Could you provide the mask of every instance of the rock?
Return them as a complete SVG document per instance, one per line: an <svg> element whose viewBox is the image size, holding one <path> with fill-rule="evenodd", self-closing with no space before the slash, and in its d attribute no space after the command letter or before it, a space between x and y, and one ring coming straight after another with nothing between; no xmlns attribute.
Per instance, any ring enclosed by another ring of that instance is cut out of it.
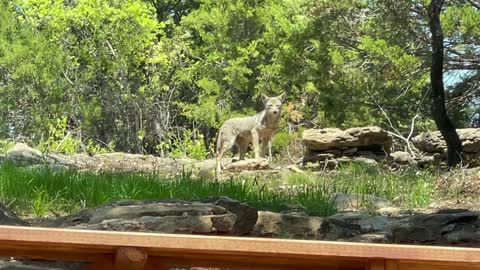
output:
<svg viewBox="0 0 480 270"><path fill-rule="evenodd" d="M390 154L390 158L391 157L393 162L398 164L405 165L416 165L417 163L415 160L415 159L411 154L407 152L398 151Z"/></svg>
<svg viewBox="0 0 480 270"><path fill-rule="evenodd" d="M355 128L351 128L344 131L336 128L314 129L309 129L304 131L302 140L308 151L323 151L331 149L343 149L356 147L359 149L382 149L389 153L392 143L392 137L385 131L378 127L359 127Z"/></svg>
<svg viewBox="0 0 480 270"><path fill-rule="evenodd" d="M424 155L417 157L416 161L418 165L419 166L421 167L426 165L433 164L439 164L439 162L438 158L435 158L435 156L427 156Z"/></svg>
<svg viewBox="0 0 480 270"><path fill-rule="evenodd" d="M331 160L335 158L334 154L321 152L306 152L303 159L303 163L311 162L315 162L322 161Z"/></svg>
<svg viewBox="0 0 480 270"><path fill-rule="evenodd" d="M342 151L341 154L345 156L352 156L357 153L358 149L357 147L353 147Z"/></svg>
<svg viewBox="0 0 480 270"><path fill-rule="evenodd" d="M12 212L9 210L2 204L0 204L0 225L12 225L27 226L30 224L29 223L21 219Z"/></svg>
<svg viewBox="0 0 480 270"><path fill-rule="evenodd" d="M160 232L163 233L209 234L216 233L229 233L233 231L233 227L235 223L236 216L232 214L214 215L207 215L193 216L187 214L179 216L166 216L162 217L148 216L143 216L138 218L125 220L123 219L114 219L104 220L98 223L92 224L80 225L74 226L77 228L99 230L124 231Z"/></svg>
<svg viewBox="0 0 480 270"><path fill-rule="evenodd" d="M370 159L372 159L378 162L385 160L387 157L386 153L384 152L372 151L368 151L362 150L364 151L358 151L357 154L358 156Z"/></svg>
<svg viewBox="0 0 480 270"><path fill-rule="evenodd" d="M383 207L376 210L376 213L383 216L396 217L398 217L404 215L404 214L401 208L390 206L386 206L388 207Z"/></svg>
<svg viewBox="0 0 480 270"><path fill-rule="evenodd" d="M210 203L190 202L178 200L165 201L161 202L155 201L145 201L125 200L103 205L93 209L85 209L75 214L42 224L40 226L85 229L127 231L157 232L168 233L197 233L204 234L221 233L234 234L237 216L220 206Z"/></svg>
<svg viewBox="0 0 480 270"><path fill-rule="evenodd" d="M305 173L304 171L299 168L295 165L288 165L287 168L289 170L296 173Z"/></svg>
<svg viewBox="0 0 480 270"><path fill-rule="evenodd" d="M361 233L367 233L381 231L386 228L389 221L388 217L382 216L370 216L366 214L361 213L349 212L344 213L338 213L334 215L328 217L327 220L335 219L336 220L340 220L345 222L349 224L354 224L358 225Z"/></svg>
<svg viewBox="0 0 480 270"><path fill-rule="evenodd" d="M259 159L248 159L242 160L225 165L224 170L224 171L229 172L254 171L252 170L266 170L271 169L267 159L261 159L263 158Z"/></svg>
<svg viewBox="0 0 480 270"><path fill-rule="evenodd" d="M258 218L258 211L254 208L245 203L226 197L213 197L201 201L207 203L212 203L216 205L220 206L224 208L231 213L236 214L236 222L232 233L238 235L248 234L253 230Z"/></svg>
<svg viewBox="0 0 480 270"><path fill-rule="evenodd" d="M213 197L198 201L190 201L174 199L160 200L122 200L106 204L93 209L86 209L72 215L60 218L56 220L43 222L38 226L55 227L80 228L102 230L129 231L144 231L170 233L198 233L205 234L218 233L236 235L248 234L253 230L258 218L257 210L244 203L225 197Z"/></svg>
<svg viewBox="0 0 480 270"><path fill-rule="evenodd" d="M304 215L286 214L275 213L266 211L258 211L258 220L252 233L254 236L269 237L285 237L290 238L313 239L317 238L317 233L322 223L323 218L317 217L309 217Z"/></svg>
<svg viewBox="0 0 480 270"><path fill-rule="evenodd" d="M317 236L319 240L335 240L353 238L351 237L357 236L361 234L361 226L353 223L349 223L344 220L335 218L328 218L322 222L321 226L318 231L318 236Z"/></svg>
<svg viewBox="0 0 480 270"><path fill-rule="evenodd" d="M387 236L389 240L394 243L412 244L447 245L464 245L468 246L472 245L476 246L480 246L480 225L478 213L470 212L466 210L449 210L431 214L425 214L417 215L403 219L390 225L390 229Z"/></svg>
<svg viewBox="0 0 480 270"><path fill-rule="evenodd" d="M362 157L355 157L351 158L344 157L336 159L337 163L337 164L341 164L358 163L362 163L372 165L378 165L378 162L375 160L370 158Z"/></svg>
<svg viewBox="0 0 480 270"><path fill-rule="evenodd" d="M386 243L385 237L385 233L366 233L368 234L363 234L350 238L343 240L344 241L352 242L367 243Z"/></svg>
<svg viewBox="0 0 480 270"><path fill-rule="evenodd" d="M352 241L352 239L357 239L354 241L367 242L384 242L385 229L387 228L389 220L387 217L381 216L370 216L363 214L349 212L351 213L341 213L333 215L324 219L324 221L318 231L318 239L323 240L335 240ZM371 236L375 234L375 237Z"/></svg>
<svg viewBox="0 0 480 270"><path fill-rule="evenodd" d="M72 161L70 159L69 161L69 156L64 155L60 154L47 154L46 156L45 154L45 158L50 164L54 164L58 166L63 166L65 167L74 165Z"/></svg>
<svg viewBox="0 0 480 270"><path fill-rule="evenodd" d="M428 132L422 133L411 140L417 148L423 151L430 153L446 153L447 147L442 135L441 135L439 131L432 132ZM457 132L462 142L463 146L463 150L468 153L480 153L480 129L476 128L466 128L464 129L457 129Z"/></svg>
<svg viewBox="0 0 480 270"><path fill-rule="evenodd" d="M358 210L360 208L367 208L373 210L381 209L382 208L392 206L392 203L388 200L371 195L365 194L353 194L339 193L335 193L331 195L330 200L337 210L342 211Z"/></svg>
<svg viewBox="0 0 480 270"><path fill-rule="evenodd" d="M6 155L6 159L21 163L33 164L44 163L44 158L42 153L38 150L34 149L23 143L16 143L12 148L7 151Z"/></svg>

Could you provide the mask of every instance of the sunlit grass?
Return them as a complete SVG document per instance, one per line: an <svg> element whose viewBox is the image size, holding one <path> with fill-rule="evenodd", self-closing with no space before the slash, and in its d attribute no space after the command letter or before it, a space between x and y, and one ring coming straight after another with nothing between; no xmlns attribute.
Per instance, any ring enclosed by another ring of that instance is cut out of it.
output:
<svg viewBox="0 0 480 270"><path fill-rule="evenodd" d="M411 207L420 207L428 204L432 196L432 176L427 173L419 173L414 170L406 170L399 173L388 172L377 167L354 164L342 167L335 173L321 175L296 173L270 179L249 178L234 178L220 182L207 179L198 179L185 172L172 178L154 174L122 173L108 173L96 174L92 173L50 169L46 167L32 168L17 167L10 164L2 164L0 168L0 197L2 202L21 215L44 216L71 213L85 207L93 207L112 201L122 199L166 199L170 198L187 199L201 199L213 196L226 196L245 202L258 209L277 211L284 210L285 205L297 205L304 208L310 215L327 216L336 212L330 201L330 195L336 192L369 194L389 199L400 205Z"/></svg>

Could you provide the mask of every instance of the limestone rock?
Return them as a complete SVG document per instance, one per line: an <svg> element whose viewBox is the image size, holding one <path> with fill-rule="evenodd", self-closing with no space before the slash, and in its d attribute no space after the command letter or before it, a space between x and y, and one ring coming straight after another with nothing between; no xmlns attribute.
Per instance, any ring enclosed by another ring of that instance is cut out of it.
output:
<svg viewBox="0 0 480 270"><path fill-rule="evenodd" d="M433 132L428 132L422 133L412 139L412 141L416 147L423 151L430 153L446 153L447 147L442 135L441 135L439 131L435 131ZM463 146L463 150L468 153L476 153L480 152L480 129L476 128L466 128L464 129L457 129L457 132L462 142Z"/></svg>
<svg viewBox="0 0 480 270"><path fill-rule="evenodd" d="M335 240L352 238L361 234L361 226L357 224L348 222L342 219L338 218L327 218L321 225L318 231L318 240Z"/></svg>
<svg viewBox="0 0 480 270"><path fill-rule="evenodd" d="M0 204L0 225L14 225L27 226L30 224L29 223L21 219L12 212L6 208L3 204Z"/></svg>
<svg viewBox="0 0 480 270"><path fill-rule="evenodd" d="M330 200L337 210L342 211L346 211L357 210L360 208L368 208L372 210L375 210L383 208L392 206L392 203L388 200L371 195L365 194L359 194L339 193L335 193L331 196Z"/></svg>
<svg viewBox="0 0 480 270"><path fill-rule="evenodd" d="M23 143L16 143L12 148L8 150L6 154L6 158L13 161L22 163L33 164L43 163L44 162L44 158L42 153L38 150L34 149Z"/></svg>
<svg viewBox="0 0 480 270"><path fill-rule="evenodd" d="M460 209L458 210L450 209L431 214L427 214L417 215L403 219L390 225L388 236L389 241L394 243L411 244L453 245L468 246L480 246L480 225L478 213Z"/></svg>
<svg viewBox="0 0 480 270"><path fill-rule="evenodd" d="M308 151L323 151L331 149L343 149L356 147L361 148L372 148L383 149L388 152L391 150L392 139L386 131L378 127L358 127L345 130L341 130L336 128L314 129L309 129L304 131L302 140Z"/></svg>
<svg viewBox="0 0 480 270"><path fill-rule="evenodd" d="M250 233L253 229L257 222L258 216L258 211L254 208L245 203L226 197L213 197L201 201L207 203L212 203L216 205L220 206L224 208L231 213L236 214L236 221L234 225L233 234L237 235L241 235Z"/></svg>
<svg viewBox="0 0 480 270"><path fill-rule="evenodd" d="M319 217L311 217L304 215L286 214L263 211L259 211L258 216L258 220L252 234L256 236L267 237L284 237L306 239L316 239L318 230L322 224L323 218Z"/></svg>
<svg viewBox="0 0 480 270"><path fill-rule="evenodd" d="M416 162L414 158L410 153L401 151L398 151L391 153L390 156L391 157L393 162L404 165L407 164L416 164Z"/></svg>
<svg viewBox="0 0 480 270"><path fill-rule="evenodd" d="M69 216L63 217L53 221L45 221L37 226L56 227L124 231L142 231L172 233L198 233L205 234L218 233L236 235L248 234L253 230L258 218L257 210L245 203L226 197L212 197L199 201L191 201L175 199L155 200L121 200L102 205L93 209L86 209Z"/></svg>
<svg viewBox="0 0 480 270"><path fill-rule="evenodd" d="M238 161L225 165L224 170L224 171L229 172L253 171L258 170L267 170L271 169L267 159L263 159L259 158L261 159L247 159Z"/></svg>
<svg viewBox="0 0 480 270"><path fill-rule="evenodd" d="M357 238L363 242L367 242L369 237L372 241L379 242L383 242L383 236L389 222L389 218L382 216L369 216L365 214L349 212L347 213L339 213L326 218L319 230L318 239L325 240L345 240L355 238ZM375 237L369 236L360 237L366 234L375 234Z"/></svg>
<svg viewBox="0 0 480 270"><path fill-rule="evenodd" d="M126 200L103 205L93 209L86 209L72 215L60 218L54 221L43 224L43 226L52 227L124 231L162 232L165 233L199 233L203 234L220 233L224 233L233 234L236 221L236 215L217 205L209 203L189 202L180 200L169 202L142 201Z"/></svg>

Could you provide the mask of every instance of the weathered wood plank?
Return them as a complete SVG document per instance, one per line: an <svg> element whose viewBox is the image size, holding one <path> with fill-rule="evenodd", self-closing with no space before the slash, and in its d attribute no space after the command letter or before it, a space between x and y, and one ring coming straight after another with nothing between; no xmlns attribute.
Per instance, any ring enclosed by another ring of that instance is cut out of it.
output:
<svg viewBox="0 0 480 270"><path fill-rule="evenodd" d="M383 259L370 259L367 264L366 270L386 270L386 261Z"/></svg>
<svg viewBox="0 0 480 270"><path fill-rule="evenodd" d="M116 256L116 265L130 265L128 269L136 269L135 262L123 263L116 250L126 247L132 250L142 250L138 257L137 267L145 265L147 269L151 269L153 264L169 266L175 265L262 269L335 269L358 270L362 269L383 270L421 269L412 267L416 265L427 267L434 265L445 267L457 266L463 269L480 269L480 248L462 248L375 244L295 240L225 237L144 233L96 231L5 226L0 226L0 256L22 256L41 259L93 261L98 263L99 256ZM456 269L438 267L436 269Z"/></svg>
<svg viewBox="0 0 480 270"><path fill-rule="evenodd" d="M143 270L148 258L148 254L141 248L122 247L117 250L115 255L115 259L114 266L115 270Z"/></svg>

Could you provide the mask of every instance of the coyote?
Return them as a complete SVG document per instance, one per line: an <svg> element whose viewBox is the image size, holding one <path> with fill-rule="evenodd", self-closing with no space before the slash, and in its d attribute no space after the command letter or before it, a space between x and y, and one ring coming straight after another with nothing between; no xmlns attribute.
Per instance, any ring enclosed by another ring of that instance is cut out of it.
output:
<svg viewBox="0 0 480 270"><path fill-rule="evenodd" d="M244 160L249 144L252 142L255 159L264 158L270 142L279 125L282 105L285 98L285 93L275 97L269 97L262 94L262 99L264 103L265 109L253 116L247 117L233 118L225 121L219 131L216 148L216 170L218 174L221 170L221 160L226 150L228 150L234 145L238 146L240 160Z"/></svg>

